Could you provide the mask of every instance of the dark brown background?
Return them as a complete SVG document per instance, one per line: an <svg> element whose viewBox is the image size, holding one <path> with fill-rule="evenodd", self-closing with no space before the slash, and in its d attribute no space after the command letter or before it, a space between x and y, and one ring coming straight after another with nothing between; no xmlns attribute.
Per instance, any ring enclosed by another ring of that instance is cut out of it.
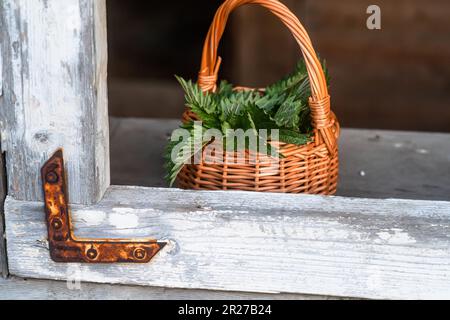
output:
<svg viewBox="0 0 450 320"><path fill-rule="evenodd" d="M327 60L332 78L332 107L345 127L354 127L433 131L450 131L450 0L341 0L283 0L300 18L309 32L317 51ZM203 41L216 9L222 1L210 0L184 1L138 1L108 0L110 113L115 116L138 117L179 117L183 109L183 96L172 75L177 74L187 78L195 78L198 71ZM256 86L267 85L290 71L300 56L296 44L279 21L263 9L252 6L239 9L233 16L223 41L220 53L224 60L221 76L237 84ZM366 29L366 8L372 4L380 5L382 12L382 30L374 31Z"/></svg>

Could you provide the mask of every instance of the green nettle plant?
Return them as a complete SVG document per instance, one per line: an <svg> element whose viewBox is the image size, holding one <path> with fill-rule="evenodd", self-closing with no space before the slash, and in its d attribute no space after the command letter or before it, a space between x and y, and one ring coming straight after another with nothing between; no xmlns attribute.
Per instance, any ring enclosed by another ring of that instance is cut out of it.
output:
<svg viewBox="0 0 450 320"><path fill-rule="evenodd" d="M176 77L185 92L186 105L200 118L201 124L192 121L181 125L179 129L184 129L187 134L179 139L173 136L166 149L166 161L167 179L171 186L184 165L189 162L191 158L212 141L203 133L210 129L217 129L221 131L225 141L231 130L241 129L258 139L262 138L259 134L260 129L265 129L269 132L274 129L278 130L277 140L288 144L303 145L311 141L312 137L312 128L308 103L311 92L309 79L305 63L302 59L297 65L294 72L290 75L263 90L234 91L232 84L222 81L215 92L205 93L192 81L187 81L180 77ZM201 141L195 141L195 133L199 134L204 137ZM328 73L324 62L323 65L328 82ZM270 141L270 137L264 137L266 141ZM270 144L267 144L268 150L270 150Z"/></svg>

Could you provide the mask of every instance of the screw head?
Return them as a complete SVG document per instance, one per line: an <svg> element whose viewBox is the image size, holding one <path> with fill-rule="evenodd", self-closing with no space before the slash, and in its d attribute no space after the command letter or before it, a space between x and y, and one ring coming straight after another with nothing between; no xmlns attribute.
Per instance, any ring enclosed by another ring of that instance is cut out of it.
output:
<svg viewBox="0 0 450 320"><path fill-rule="evenodd" d="M86 255L90 260L92 260L96 259L98 255L98 251L96 249L92 248L91 248L87 250Z"/></svg>
<svg viewBox="0 0 450 320"><path fill-rule="evenodd" d="M54 183L58 182L58 175L53 171L48 173L47 173L46 177L46 181L50 183Z"/></svg>
<svg viewBox="0 0 450 320"><path fill-rule="evenodd" d="M60 230L62 227L62 221L58 218L56 218L51 221L51 226L56 230Z"/></svg>
<svg viewBox="0 0 450 320"><path fill-rule="evenodd" d="M139 260L143 260L147 257L147 253L145 249L141 248L138 248L134 250L133 254L135 258Z"/></svg>

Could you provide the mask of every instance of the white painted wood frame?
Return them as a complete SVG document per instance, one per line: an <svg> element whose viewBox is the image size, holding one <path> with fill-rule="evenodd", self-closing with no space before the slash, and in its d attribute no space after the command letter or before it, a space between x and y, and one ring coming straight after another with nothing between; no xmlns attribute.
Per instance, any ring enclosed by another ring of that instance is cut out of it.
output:
<svg viewBox="0 0 450 320"><path fill-rule="evenodd" d="M62 147L65 153L71 201L75 203L92 204L100 200L109 184L109 135L107 101L107 52L105 0L2 0L0 4L0 24L2 67L2 95L0 99L0 124L3 150L6 154L9 195L18 200L41 201L43 196L40 178L40 168L56 149Z"/></svg>
<svg viewBox="0 0 450 320"><path fill-rule="evenodd" d="M282 294L303 294L341 297L421 299L432 298L450 298L450 202L368 199L240 192L202 192L167 189L109 186L109 146L106 89L106 27L105 0L4 0L0 2L1 76L0 118L2 145L6 155L9 194L5 206L8 265L13 276L61 280L73 279L74 271L81 281L175 288ZM53 263L49 256L39 169L47 158L59 147L64 147L68 178L68 184L76 235L82 237L119 238L152 236L169 243L149 264L82 265Z"/></svg>

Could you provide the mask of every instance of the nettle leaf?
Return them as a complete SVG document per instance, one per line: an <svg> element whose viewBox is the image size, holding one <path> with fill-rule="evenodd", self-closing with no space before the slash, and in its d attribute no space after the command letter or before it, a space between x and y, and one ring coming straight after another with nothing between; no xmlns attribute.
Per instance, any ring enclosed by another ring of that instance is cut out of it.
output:
<svg viewBox="0 0 450 320"><path fill-rule="evenodd" d="M218 104L213 94L209 93L204 93L199 87L199 86L191 81L187 81L180 77L176 76L177 79L185 92L185 97L186 105L193 110L192 111L198 115L200 119L204 122L207 127L212 128L216 127L219 123L217 118L214 114L218 108Z"/></svg>
<svg viewBox="0 0 450 320"><path fill-rule="evenodd" d="M280 141L285 143L298 145L302 145L306 144L312 140L311 134L307 134L298 132L293 130L283 129L282 128L279 132L279 139Z"/></svg>
<svg viewBox="0 0 450 320"><path fill-rule="evenodd" d="M252 131L256 136L258 133L257 128L254 120L251 113L249 112L247 112L247 118L249 122L249 129L252 129Z"/></svg>
<svg viewBox="0 0 450 320"><path fill-rule="evenodd" d="M313 128L311 120L311 113L309 107L305 104L303 107L302 111L300 113L300 117L299 128L301 128L301 131L304 132L310 132L314 129Z"/></svg>
<svg viewBox="0 0 450 320"><path fill-rule="evenodd" d="M266 88L266 94L273 95L277 93L289 91L297 86L301 82L305 80L308 76L306 65L303 59L297 65L294 72L291 74L272 85Z"/></svg>
<svg viewBox="0 0 450 320"><path fill-rule="evenodd" d="M235 95L232 96L227 98L223 98L220 103L221 110L223 115L224 115L224 119L227 119L234 116L241 116L243 113L245 109L245 105L243 100L239 99L239 97Z"/></svg>
<svg viewBox="0 0 450 320"><path fill-rule="evenodd" d="M280 106L285 99L285 94L280 94L280 95L277 93L272 95L268 94L267 94L263 96L256 101L256 106L257 106L262 110L268 113L269 113L275 109L275 108Z"/></svg>
<svg viewBox="0 0 450 320"><path fill-rule="evenodd" d="M232 95L233 91L233 85L229 83L226 81L221 81L221 82L218 89L218 96L222 97L226 97Z"/></svg>
<svg viewBox="0 0 450 320"><path fill-rule="evenodd" d="M291 96L281 105L274 117L275 123L280 127L293 128L298 128L300 120L300 112L302 108L301 100L296 100L294 96Z"/></svg>
<svg viewBox="0 0 450 320"><path fill-rule="evenodd" d="M228 122L232 129L245 129L251 128L251 124L246 113L247 112L255 107L255 99L256 101L255 93L250 91L251 92L237 92L233 93L230 97L223 98L220 105L222 113L221 120Z"/></svg>
<svg viewBox="0 0 450 320"><path fill-rule="evenodd" d="M167 172L166 179L171 187L175 182L176 178L186 163L187 165L196 154L202 151L205 146L210 142L203 133L208 129L202 126L195 125L191 122L180 127L184 129L189 133L189 137L182 137L177 141L172 141L170 140L166 148L164 157L165 159L165 168ZM199 130L201 133L200 141L196 141L195 130ZM174 148L178 148L178 152L174 153Z"/></svg>
<svg viewBox="0 0 450 320"><path fill-rule="evenodd" d="M232 127L228 122L224 121L223 120L221 128L222 132L222 133L226 133L228 131L226 130L232 129Z"/></svg>
<svg viewBox="0 0 450 320"><path fill-rule="evenodd" d="M256 106L256 104L255 104L248 106L247 110L253 121L254 126L252 126L256 129L271 129L278 128L277 124L273 121L269 115L263 110Z"/></svg>

